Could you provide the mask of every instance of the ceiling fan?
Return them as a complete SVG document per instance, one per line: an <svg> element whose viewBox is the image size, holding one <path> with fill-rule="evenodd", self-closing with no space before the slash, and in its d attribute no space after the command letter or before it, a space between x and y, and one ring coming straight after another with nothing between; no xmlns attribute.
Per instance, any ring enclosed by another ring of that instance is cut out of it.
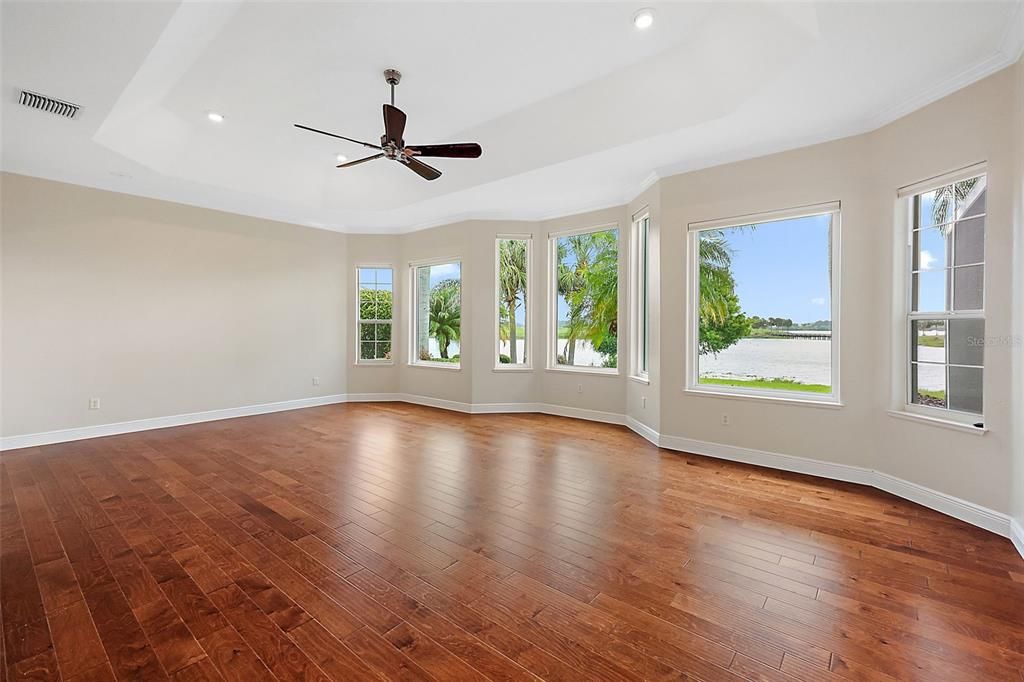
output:
<svg viewBox="0 0 1024 682"><path fill-rule="evenodd" d="M483 153L478 143L461 143L426 145L406 145L403 138L406 122L406 114L394 106L395 86L401 81L401 73L393 69L389 69L384 72L385 81L391 86L391 104L383 104L384 132L380 139L380 145L373 144L299 124L293 124L298 128L348 141L370 148L378 150L380 153L338 165L337 168L346 168L380 158L385 158L400 162L428 181L437 179L443 173L435 168L419 160L420 157L477 158Z"/></svg>

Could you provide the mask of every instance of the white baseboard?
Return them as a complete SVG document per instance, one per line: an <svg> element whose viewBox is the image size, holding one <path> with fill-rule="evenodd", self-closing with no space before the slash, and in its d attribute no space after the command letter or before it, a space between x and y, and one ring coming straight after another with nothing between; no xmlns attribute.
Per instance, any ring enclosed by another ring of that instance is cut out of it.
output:
<svg viewBox="0 0 1024 682"><path fill-rule="evenodd" d="M1016 519L1011 517L1010 522L1010 539L1013 544L1023 559L1024 557L1024 527Z"/></svg>
<svg viewBox="0 0 1024 682"><path fill-rule="evenodd" d="M1024 527L1010 516L942 492L872 469L674 436L662 435L646 424L626 415L543 403L495 403L473 404L405 393L365 393L361 394L341 394L100 425L0 438L0 451L225 419L346 402L405 402L472 414L517 413L541 413L620 425L624 425L653 444L668 449L874 487L1010 539L1024 558Z"/></svg>
<svg viewBox="0 0 1024 682"><path fill-rule="evenodd" d="M346 402L347 396L343 394L330 395L231 408L112 423L0 438L0 450L10 450L99 437L226 419L256 415Z"/></svg>
<svg viewBox="0 0 1024 682"><path fill-rule="evenodd" d="M872 485L871 471L864 468L789 455L703 441L673 436L658 436L657 444L663 448L702 455L776 469L865 485Z"/></svg>
<svg viewBox="0 0 1024 682"><path fill-rule="evenodd" d="M630 429L656 446L659 444L660 436L656 430L632 417L626 416L625 425Z"/></svg>

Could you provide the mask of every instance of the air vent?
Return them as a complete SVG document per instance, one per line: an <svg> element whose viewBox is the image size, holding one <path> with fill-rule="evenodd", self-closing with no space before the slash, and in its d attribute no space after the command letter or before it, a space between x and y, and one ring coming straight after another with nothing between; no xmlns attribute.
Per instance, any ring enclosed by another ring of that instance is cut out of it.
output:
<svg viewBox="0 0 1024 682"><path fill-rule="evenodd" d="M80 109L80 106L72 103L60 100L26 90L21 90L19 103L28 107L72 119L74 118Z"/></svg>

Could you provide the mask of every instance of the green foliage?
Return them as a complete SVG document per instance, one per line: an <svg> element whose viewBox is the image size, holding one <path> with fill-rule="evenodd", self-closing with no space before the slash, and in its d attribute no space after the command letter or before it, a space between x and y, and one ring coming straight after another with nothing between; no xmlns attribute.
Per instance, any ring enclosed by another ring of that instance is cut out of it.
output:
<svg viewBox="0 0 1024 682"><path fill-rule="evenodd" d="M499 357L499 363L502 364L511 364L512 362L511 357L508 355L504 354L500 354Z"/></svg>
<svg viewBox="0 0 1024 682"><path fill-rule="evenodd" d="M460 340L461 324L461 280L452 278L440 281L430 290L429 313L429 334L437 339L441 360L449 360L448 351L451 342Z"/></svg>
<svg viewBox="0 0 1024 682"><path fill-rule="evenodd" d="M498 268L499 300L499 335L502 341L509 341L509 364L519 363L518 356L517 337L519 329L515 321L516 313L520 306L526 306L527 262L527 243L523 240L500 240L499 245Z"/></svg>
<svg viewBox="0 0 1024 682"><path fill-rule="evenodd" d="M700 354L717 353L731 346L751 332L751 323L741 311L738 298L735 293L731 273L726 280L727 290L713 292L716 299L713 316L706 316L702 305L700 316L698 350Z"/></svg>
<svg viewBox="0 0 1024 682"><path fill-rule="evenodd" d="M569 236L558 240L558 261L557 278L558 292L565 300L568 307L568 318L565 322L568 328L566 349L563 364L574 364L575 342L580 339L587 339L597 350L608 337L617 335L618 266L618 230L605 230L598 232ZM616 360L607 358L605 362Z"/></svg>
<svg viewBox="0 0 1024 682"><path fill-rule="evenodd" d="M391 290L381 290L360 288L359 293L360 319L367 320L388 320L392 319L393 302L393 296Z"/></svg>
<svg viewBox="0 0 1024 682"><path fill-rule="evenodd" d="M604 339L596 348L596 350L606 356L602 362L602 367L617 368L617 335L607 335Z"/></svg>

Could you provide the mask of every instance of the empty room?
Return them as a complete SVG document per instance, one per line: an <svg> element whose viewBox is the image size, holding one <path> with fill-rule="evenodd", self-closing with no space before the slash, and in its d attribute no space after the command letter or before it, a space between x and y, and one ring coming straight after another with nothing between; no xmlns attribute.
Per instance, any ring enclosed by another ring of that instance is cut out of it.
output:
<svg viewBox="0 0 1024 682"><path fill-rule="evenodd" d="M1024 0L622 2L173 0L0 0L0 681L409 680L1024 682Z"/></svg>

